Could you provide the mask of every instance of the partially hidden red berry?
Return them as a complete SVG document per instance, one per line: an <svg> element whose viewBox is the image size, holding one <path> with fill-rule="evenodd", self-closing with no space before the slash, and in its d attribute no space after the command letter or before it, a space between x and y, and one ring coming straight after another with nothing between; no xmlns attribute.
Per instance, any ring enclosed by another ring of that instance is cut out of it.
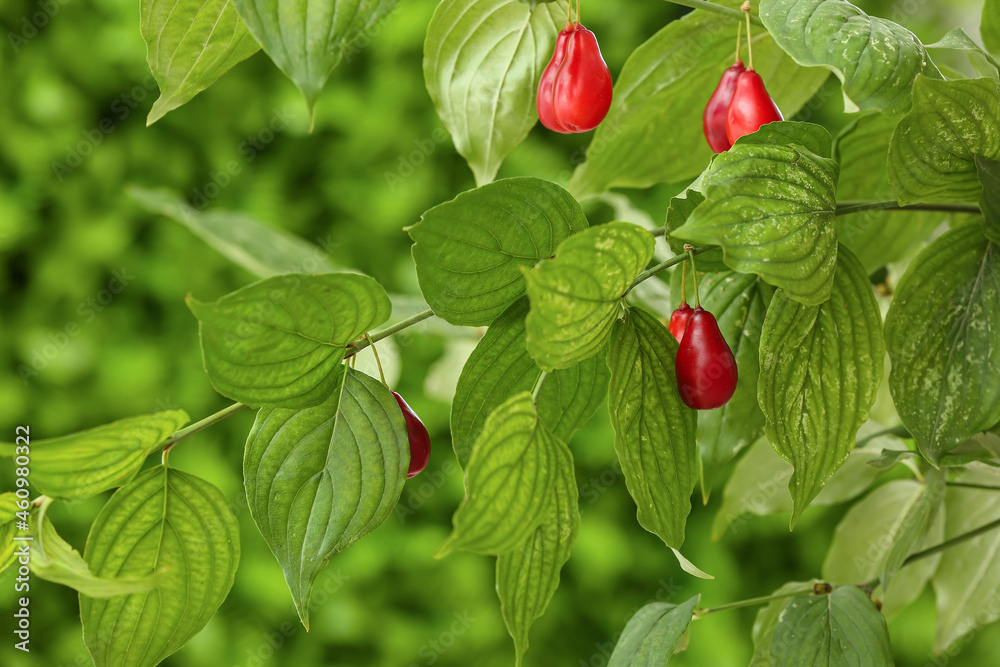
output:
<svg viewBox="0 0 1000 667"><path fill-rule="evenodd" d="M410 450L410 463L407 477L411 478L424 470L429 461L431 446L429 435L427 429L413 410L397 392L393 391L392 393L398 403L404 417L407 430Z"/></svg>
<svg viewBox="0 0 1000 667"><path fill-rule="evenodd" d="M693 409L706 410L719 408L731 399L737 386L738 372L734 355L721 333L714 315L697 305L689 316L685 332L676 356L676 374L680 395L685 404Z"/></svg>
<svg viewBox="0 0 1000 667"><path fill-rule="evenodd" d="M751 68L739 74L736 87L728 110L726 127L728 140L731 146L741 137L756 131L762 126L769 123L783 120L782 114L767 91L760 75Z"/></svg>
<svg viewBox="0 0 1000 667"><path fill-rule="evenodd" d="M609 70L601 54L595 35L579 23L568 24L558 35L554 53L541 78L536 103L539 119L545 127L560 133L577 133L589 131L597 127L606 115L610 107L612 96L612 82Z"/></svg>
<svg viewBox="0 0 1000 667"><path fill-rule="evenodd" d="M686 302L682 301L681 305L672 313L668 329L678 342L680 343L684 335L690 316L694 311Z"/></svg>
<svg viewBox="0 0 1000 667"><path fill-rule="evenodd" d="M738 60L724 71L718 85L709 100L703 115L703 128L705 136L712 150L716 153L728 151L733 145L728 139L727 124L728 111L735 92L739 77L746 69L742 61Z"/></svg>

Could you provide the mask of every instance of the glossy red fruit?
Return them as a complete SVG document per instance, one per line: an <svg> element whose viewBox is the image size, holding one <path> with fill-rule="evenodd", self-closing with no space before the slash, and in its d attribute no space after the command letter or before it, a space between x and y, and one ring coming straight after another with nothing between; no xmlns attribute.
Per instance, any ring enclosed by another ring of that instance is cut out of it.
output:
<svg viewBox="0 0 1000 667"><path fill-rule="evenodd" d="M410 458L409 469L407 477L411 478L424 470L429 461L431 446L428 431L417 415L397 392L392 392L403 414L407 430L410 449Z"/></svg>
<svg viewBox="0 0 1000 667"><path fill-rule="evenodd" d="M710 98L703 115L703 128L705 136L710 146L715 153L725 152L732 147L732 142L728 140L727 125L728 111L735 92L739 76L747 70L741 60L737 60L734 64L725 70L717 87Z"/></svg>
<svg viewBox="0 0 1000 667"><path fill-rule="evenodd" d="M737 386L738 372L734 355L721 333L714 315L700 307L695 307L689 317L685 333L676 356L676 374L680 395L685 404L694 409L705 410L721 407L731 398Z"/></svg>
<svg viewBox="0 0 1000 667"><path fill-rule="evenodd" d="M601 54L595 35L580 24L575 22L566 26L558 35L554 53L541 78L536 103L539 119L545 127L560 133L576 133L589 131L597 127L607 114L612 98L612 83L609 70Z"/></svg>
<svg viewBox="0 0 1000 667"><path fill-rule="evenodd" d="M672 313L668 329L678 342L680 343L684 335L690 316L694 311L686 302L682 301L681 305Z"/></svg>
<svg viewBox="0 0 1000 667"><path fill-rule="evenodd" d="M732 145L741 137L756 131L764 124L783 120L782 114L766 90L762 78L753 69L748 69L739 75L736 87L727 115L727 138Z"/></svg>

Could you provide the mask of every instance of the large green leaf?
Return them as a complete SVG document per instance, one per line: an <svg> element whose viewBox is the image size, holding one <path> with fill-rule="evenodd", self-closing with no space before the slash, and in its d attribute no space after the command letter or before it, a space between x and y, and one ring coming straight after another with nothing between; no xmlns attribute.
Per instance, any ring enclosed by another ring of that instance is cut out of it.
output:
<svg viewBox="0 0 1000 667"><path fill-rule="evenodd" d="M549 509L565 457L570 455L567 446L555 437L537 417L530 392L520 392L504 402L491 413L474 445L465 473L465 496L453 517L454 530L438 553L439 557L456 550L498 555L521 547L549 515Z"/></svg>
<svg viewBox="0 0 1000 667"><path fill-rule="evenodd" d="M17 495L13 492L0 493L0 574L16 561L15 551L18 545L14 538L18 531L15 520L19 508ZM27 508L30 501L23 499L25 509L21 511L28 512Z"/></svg>
<svg viewBox="0 0 1000 667"><path fill-rule="evenodd" d="M533 621L542 615L559 585L560 570L569 557L577 536L580 521L579 502L573 458L568 448L560 447L555 465L555 478L551 498L547 501L549 508L546 516L524 544L498 556L496 571L497 590L505 623L514 641L518 666L529 645L529 631Z"/></svg>
<svg viewBox="0 0 1000 667"><path fill-rule="evenodd" d="M151 450L189 421L188 415L181 409L128 418L62 437L32 441L31 446L31 485L39 492L55 498L74 499L86 498L126 483L140 468ZM16 451L15 444L0 443L0 456L14 458Z"/></svg>
<svg viewBox="0 0 1000 667"><path fill-rule="evenodd" d="M879 308L865 270L849 250L842 247L838 251L837 268L829 301L819 306L807 306L794 302L782 291L776 292L769 306L763 328L760 351L761 365L758 393L760 405L767 419L766 433L774 449L795 468L788 485L794 501L792 525L854 448L856 432L867 419L881 381L885 352Z"/></svg>
<svg viewBox="0 0 1000 667"><path fill-rule="evenodd" d="M903 205L926 202L979 202L982 191L975 160L976 156L992 159L1000 158L1000 85L992 78L943 81L919 77L913 87L913 110L899 122L891 140L889 156L889 178L897 200Z"/></svg>
<svg viewBox="0 0 1000 667"><path fill-rule="evenodd" d="M889 384L896 408L905 425L914 436L922 454L933 462L977 432L985 430L1000 421L1000 375L995 371L1000 364L1000 247L987 241L978 225L967 225L949 231L930 245L913 261L901 280L886 318L885 336L892 367Z"/></svg>
<svg viewBox="0 0 1000 667"><path fill-rule="evenodd" d="M214 82L236 64L254 54L260 47L251 35L229 0L142 0L140 7L140 22L141 34L147 45L147 62L160 88L160 97L154 104L147 118L148 126L171 110L181 106Z"/></svg>
<svg viewBox="0 0 1000 667"><path fill-rule="evenodd" d="M576 168L568 187L576 196L583 198L597 195L613 187L648 187L655 184L681 182L700 174L712 154L703 134L702 121L703 111L724 70L735 58L735 35L739 20L709 12L694 11L679 20L671 22L633 52L625 64L615 84L614 97L607 117L597 129L586 155L587 160ZM791 117L811 98L829 75L825 70L800 68L779 48L765 30L757 29L753 35L754 65L786 117ZM723 4L738 8L739 0L723 0Z"/></svg>
<svg viewBox="0 0 1000 667"><path fill-rule="evenodd" d="M611 374L609 401L612 425L615 431L615 447L628 489L637 506L638 521L647 530L657 535L671 548L679 549L683 542L687 517L690 511L690 497L698 479L696 441L696 413L682 403L677 387L674 362L678 347L676 340L658 320L640 309L629 309L624 319L615 322L607 359Z"/></svg>
<svg viewBox="0 0 1000 667"><path fill-rule="evenodd" d="M918 74L940 77L925 48L913 33L894 22L870 16L846 0L760 0L760 17L775 41L802 66L825 66L833 71L843 83L845 109L849 112L879 108L887 113L902 113L909 107L911 84Z"/></svg>
<svg viewBox="0 0 1000 667"><path fill-rule="evenodd" d="M219 393L252 406L299 408L319 405L342 383L342 361L348 344L388 319L392 306L383 288L371 277L349 273L331 273L317 275L289 274L265 279L231 293L214 302L201 302L189 296L187 305L198 319L204 365L212 384Z"/></svg>
<svg viewBox="0 0 1000 667"><path fill-rule="evenodd" d="M549 371L570 367L597 354L607 343L616 317L620 314L622 301L629 288L653 256L654 237L647 231L630 223L613 222L589 229L560 243L555 258L541 263L533 269L524 271L531 308L527 318L527 350L543 370Z"/></svg>
<svg viewBox="0 0 1000 667"><path fill-rule="evenodd" d="M488 417L499 405L517 393L530 390L538 377L540 370L527 352L525 320L529 307L527 298L522 298L510 306L489 328L466 363L459 378L451 410L452 444L460 464L465 467L471 454L473 444L479 436ZM592 416L605 399L609 377L606 365L598 354L572 367L554 372L545 377L537 402L538 419L559 439L565 442Z"/></svg>
<svg viewBox="0 0 1000 667"><path fill-rule="evenodd" d="M160 465L145 471L113 495L94 520L83 557L95 577L144 577L157 574L157 586L151 591L102 599L80 594L80 608L85 642L97 667L152 667L176 651L202 629L229 594L240 556L238 522L230 509L233 504L217 487L196 476Z"/></svg>
<svg viewBox="0 0 1000 667"><path fill-rule="evenodd" d="M1000 54L1000 2L997 0L985 0L981 18L980 32L983 42L987 49L995 54Z"/></svg>
<svg viewBox="0 0 1000 667"><path fill-rule="evenodd" d="M535 99L541 75L554 49L556 35L565 22L566 4L560 1L531 8L517 0L446 0L438 5L427 29L423 66L428 90L441 119L452 135L456 148L466 159L479 185L492 181L506 155L526 138L537 119Z"/></svg>
<svg viewBox="0 0 1000 667"><path fill-rule="evenodd" d="M771 657L771 642L774 630L778 623L782 612L794 596L810 594L817 584L823 585L820 581L814 580L810 582L788 582L772 593L773 600L759 610L756 616L752 631L752 637L754 645L754 654L751 661L751 667L773 667L774 663Z"/></svg>
<svg viewBox="0 0 1000 667"><path fill-rule="evenodd" d="M731 150L716 157L703 178L702 189L705 200L691 214L684 225L673 231L673 236L693 243L722 246L725 264L734 270L758 275L767 282L784 290L787 296L806 305L818 305L830 297L837 252L835 213L838 164L829 157L831 140L825 130L813 125L786 122L768 125L758 132L738 140ZM790 135L826 150L819 155L802 143L786 143Z"/></svg>
<svg viewBox="0 0 1000 667"><path fill-rule="evenodd" d="M261 408L247 441L244 463L244 476L249 509L263 537L280 564L302 623L309 628L310 598L314 582L334 554L340 552L378 527L392 513L402 491L409 462L408 436L402 414L391 392L377 380L348 368L339 375L339 383L332 395L318 406L300 410Z"/></svg>
<svg viewBox="0 0 1000 667"><path fill-rule="evenodd" d="M637 611L628 622L608 662L608 667L664 667L670 660L693 617L694 609L700 599L700 595L696 595L685 602L678 605L656 602L648 604Z"/></svg>
<svg viewBox="0 0 1000 667"><path fill-rule="evenodd" d="M980 200L980 207L983 213L983 226L985 235L994 243L1000 244L1000 161L984 158L977 155L975 159L978 177L982 186L983 190Z"/></svg>
<svg viewBox="0 0 1000 667"><path fill-rule="evenodd" d="M559 243L571 235L587 228L588 224L580 206L565 190L550 182L532 178L514 178L501 180L461 194L453 200L427 210L418 223L407 229L415 244L412 251L421 291L436 315L455 325L482 326L490 324L505 309L525 293L525 281L520 268L533 266L538 260L553 256Z"/></svg>

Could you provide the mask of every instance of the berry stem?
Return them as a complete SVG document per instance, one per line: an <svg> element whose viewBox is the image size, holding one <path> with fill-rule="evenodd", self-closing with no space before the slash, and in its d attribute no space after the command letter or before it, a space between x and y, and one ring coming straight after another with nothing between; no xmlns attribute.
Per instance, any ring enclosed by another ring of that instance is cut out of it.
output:
<svg viewBox="0 0 1000 667"><path fill-rule="evenodd" d="M706 0L665 0L670 3L695 9L700 9L709 12L734 18L742 22L743 16L740 10L728 7ZM750 20L757 25L764 26L758 17L750 17Z"/></svg>
<svg viewBox="0 0 1000 667"><path fill-rule="evenodd" d="M681 305L686 304L686 282L687 262L682 263L682 294Z"/></svg>
<svg viewBox="0 0 1000 667"><path fill-rule="evenodd" d="M371 343L371 348L373 352L379 372L381 381L384 386L388 389L388 387L378 353L377 354L377 349L374 343ZM366 333L363 337L370 340L370 336ZM356 356L351 358L353 359L357 357Z"/></svg>
<svg viewBox="0 0 1000 667"><path fill-rule="evenodd" d="M748 71L754 71L752 49L751 21L750 18L750 2L747 0L742 4L741 9L746 18L747 31L748 35L747 37L748 59Z"/></svg>
<svg viewBox="0 0 1000 667"><path fill-rule="evenodd" d="M741 48L742 23L738 23L738 32L737 36L735 56L734 63L735 64L740 62Z"/></svg>
<svg viewBox="0 0 1000 667"><path fill-rule="evenodd" d="M694 247L689 245L685 244L684 248L691 262L692 272L692 277L695 295L695 303L696 307L700 307L700 296L698 288L696 272L696 267L694 257Z"/></svg>

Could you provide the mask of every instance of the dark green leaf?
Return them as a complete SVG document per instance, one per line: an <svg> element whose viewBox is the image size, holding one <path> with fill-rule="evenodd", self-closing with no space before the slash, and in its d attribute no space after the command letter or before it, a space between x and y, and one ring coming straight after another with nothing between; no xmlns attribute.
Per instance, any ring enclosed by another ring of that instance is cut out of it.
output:
<svg viewBox="0 0 1000 667"><path fill-rule="evenodd" d="M626 626L608 662L608 667L663 667L668 664L693 617L694 609L701 596L697 595L678 605L656 602L648 604L635 613Z"/></svg>
<svg viewBox="0 0 1000 667"><path fill-rule="evenodd" d="M978 177L984 189L980 198L980 207L983 213L983 226L985 235L994 243L1000 244L1000 162L976 155L975 160Z"/></svg>

